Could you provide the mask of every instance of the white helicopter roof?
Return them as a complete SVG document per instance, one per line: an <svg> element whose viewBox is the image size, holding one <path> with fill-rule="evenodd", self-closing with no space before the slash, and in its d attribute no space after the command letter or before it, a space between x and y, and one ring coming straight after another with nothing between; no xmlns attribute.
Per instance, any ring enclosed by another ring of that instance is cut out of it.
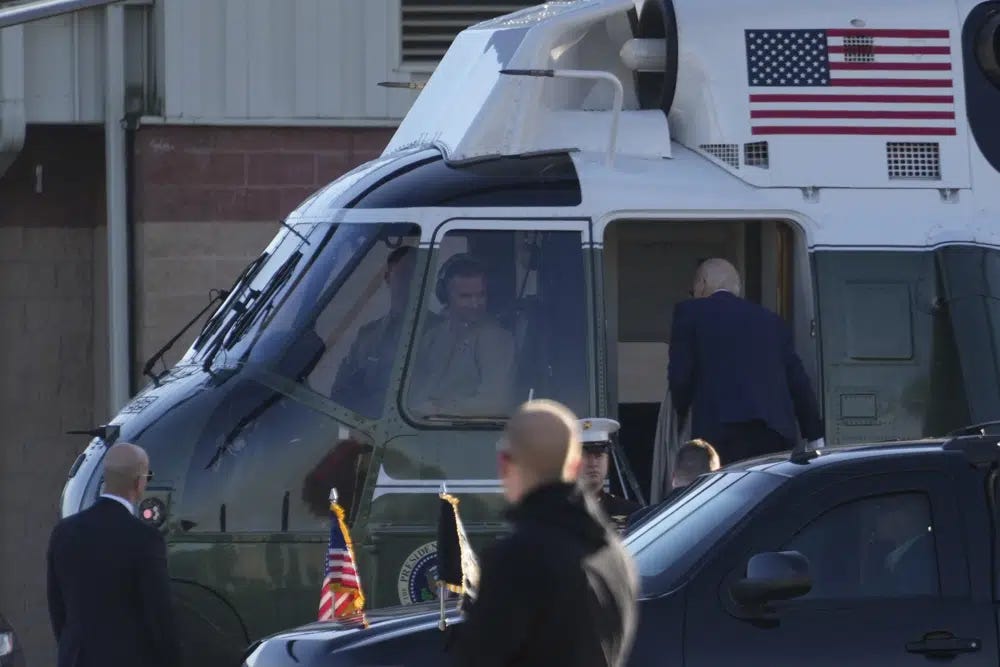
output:
<svg viewBox="0 0 1000 667"><path fill-rule="evenodd" d="M453 161L564 148L600 152L608 145L611 122L612 87L601 81L503 75L500 70L601 70L617 77L625 89L616 154L657 159L672 156L671 139L692 149L756 187L895 188L970 188L969 136L965 119L961 29L955 5L937 0L858 0L804 5L798 0L732 0L722 3L699 0L672 0L678 24L676 89L668 121L660 109L639 109L635 71L627 63L622 49L637 40L628 15L642 0L576 0L548 3L474 26L459 35L389 144L387 153L415 145L436 145Z"/></svg>
<svg viewBox="0 0 1000 667"><path fill-rule="evenodd" d="M810 247L923 248L949 243L1000 244L1000 172L989 165L969 133L964 96L962 18L969 10L933 0L859 0L805 5L797 0L730 0L719 3L684 0L573 0L547 3L471 27L459 35L380 158L305 202L296 215L321 217L332 208L348 208L345 192L373 187L439 150L450 166L468 165L471 173L436 171L433 179L476 180L476 164L487 164L490 157L569 154L580 204L506 207L503 216L591 219L598 243L607 224L620 219L785 219L799 224ZM638 72L647 73L667 48L640 36L648 7L671 7L676 15L677 41L676 86L668 116L660 109L641 109ZM429 221L500 212L416 195L384 204L384 208L404 207L411 219L418 207ZM591 78L552 78L549 73L583 72L616 77L621 84L621 101L609 81ZM366 211L341 211L339 220L385 220L386 212ZM501 159L485 171L519 173L525 164ZM613 160L607 160L615 117L619 122ZM426 190L418 178L410 181L417 193ZM631 20L639 4L639 28ZM531 76L503 74L512 69Z"/></svg>
<svg viewBox="0 0 1000 667"><path fill-rule="evenodd" d="M755 188L690 149L675 145L672 159L655 161L621 155L611 168L604 164L602 155L581 153L573 156L584 197L579 210L593 217L595 233L601 236L606 225L615 220L728 220L771 219L792 221L803 230L809 247L864 248L930 247L948 243L976 243L1000 246L1000 227L996 223L996 214L982 209L968 191L953 195L934 189L903 189L897 190L832 188L815 191L807 188Z"/></svg>
<svg viewBox="0 0 1000 667"><path fill-rule="evenodd" d="M440 153L433 150L408 151L373 162L316 193L291 215L288 220L327 220L360 223L406 220L422 224L428 244L442 220L468 218L486 226L492 218L559 219L590 219L598 244L607 225L620 220L786 220L801 228L809 248L923 248L950 243L974 243L1000 246L1000 230L993 212L982 208L968 191L949 193L934 189L850 189L756 188L686 147L675 144L672 159L653 159L620 155L610 167L601 152L570 152L572 179L579 189L580 202L557 206L477 207L473 205L449 203L427 195L424 188L393 187L400 197L385 205L352 208L348 203L361 192L392 182L402 174L415 175L414 165L422 163L438 170L429 178L467 180L471 188L481 187L477 176L467 173L479 164L496 173L510 168L514 180L532 177L517 173L524 168L517 158L496 158L498 162L508 161L508 166L489 166L494 160L443 168Z"/></svg>
<svg viewBox="0 0 1000 667"><path fill-rule="evenodd" d="M574 0L566 2L550 2L473 26L459 34L398 129L386 150L387 154L414 145L437 145L453 160L458 161L490 155L511 155L558 149L603 150L607 145L611 118L607 110L612 96L611 87L602 82L509 76L500 73L503 69L595 68L611 72L625 82L633 75L618 56L624 42L633 37L627 13L634 8L634 0ZM636 110L635 92L628 86L620 129L618 152L656 158L670 156L670 135L666 119L660 110Z"/></svg>

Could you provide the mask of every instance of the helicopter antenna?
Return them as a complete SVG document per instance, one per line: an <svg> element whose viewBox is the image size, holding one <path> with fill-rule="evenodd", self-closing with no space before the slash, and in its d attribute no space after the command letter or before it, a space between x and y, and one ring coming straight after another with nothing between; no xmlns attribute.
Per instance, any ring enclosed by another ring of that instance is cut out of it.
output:
<svg viewBox="0 0 1000 667"><path fill-rule="evenodd" d="M504 69L499 72L506 75L538 77L603 80L612 84L614 88L614 99L612 120L609 143L606 159L606 165L610 168L613 164L617 138L619 119L623 107L624 91L622 84L618 77L606 71L592 70L567 70L553 69L545 70L523 69Z"/></svg>
<svg viewBox="0 0 1000 667"><path fill-rule="evenodd" d="M383 81L376 84L381 87L417 90L421 90L426 86L426 82L410 82L388 81Z"/></svg>

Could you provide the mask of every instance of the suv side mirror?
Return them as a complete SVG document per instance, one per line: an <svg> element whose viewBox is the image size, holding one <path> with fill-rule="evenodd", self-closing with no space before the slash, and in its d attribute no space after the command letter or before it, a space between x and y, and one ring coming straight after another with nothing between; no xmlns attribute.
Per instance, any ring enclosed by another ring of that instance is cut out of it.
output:
<svg viewBox="0 0 1000 667"><path fill-rule="evenodd" d="M810 591L812 586L808 559L800 553L795 551L769 552L757 554L750 558L747 566L746 577L733 583L729 589L734 600L743 607L762 612L768 602L789 599L804 595Z"/></svg>

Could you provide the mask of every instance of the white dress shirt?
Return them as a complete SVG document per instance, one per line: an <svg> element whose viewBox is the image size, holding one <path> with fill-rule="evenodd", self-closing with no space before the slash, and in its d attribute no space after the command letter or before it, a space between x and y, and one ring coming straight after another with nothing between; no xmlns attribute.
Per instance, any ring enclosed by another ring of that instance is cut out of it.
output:
<svg viewBox="0 0 1000 667"><path fill-rule="evenodd" d="M123 505L129 512L129 513L134 515L135 511L133 504L125 498L112 494L106 493L102 493L99 497L111 499Z"/></svg>

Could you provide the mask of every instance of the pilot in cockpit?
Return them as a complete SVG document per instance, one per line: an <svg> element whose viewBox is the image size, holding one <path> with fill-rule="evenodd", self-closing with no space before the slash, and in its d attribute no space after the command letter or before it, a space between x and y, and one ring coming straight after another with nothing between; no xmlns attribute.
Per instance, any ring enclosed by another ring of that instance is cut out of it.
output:
<svg viewBox="0 0 1000 667"><path fill-rule="evenodd" d="M416 416L503 417L509 412L514 374L514 343L512 335L499 325L487 309L487 271L485 265L473 256L462 253L449 258L439 270L435 294L444 307L439 321L430 324L420 341L416 355L409 404Z"/></svg>
<svg viewBox="0 0 1000 667"><path fill-rule="evenodd" d="M388 256L384 277L389 293L390 306L387 314L362 326L339 368L330 394L334 400L365 415L374 416L380 414L389 379L394 363L405 310L407 306L410 287L416 264L416 249L410 246L400 246Z"/></svg>

